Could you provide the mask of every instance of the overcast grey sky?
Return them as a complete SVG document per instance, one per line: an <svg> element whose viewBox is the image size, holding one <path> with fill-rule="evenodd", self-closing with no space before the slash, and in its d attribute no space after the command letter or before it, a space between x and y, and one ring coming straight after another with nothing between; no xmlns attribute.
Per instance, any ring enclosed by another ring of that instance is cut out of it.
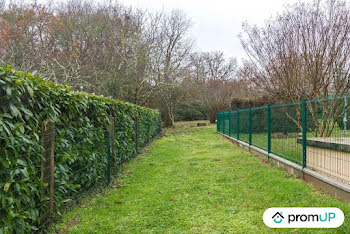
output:
<svg viewBox="0 0 350 234"><path fill-rule="evenodd" d="M264 25L264 21L277 13L282 11L284 6L290 4L297 2L297 0L206 0L120 0L124 4L142 8L146 8L150 10L169 10L175 8L183 10L191 19L193 24L192 33L196 41L197 49L203 51L219 50L224 51L225 55L240 58L244 57L244 52L237 36L242 30L242 22L246 21L250 24Z"/></svg>

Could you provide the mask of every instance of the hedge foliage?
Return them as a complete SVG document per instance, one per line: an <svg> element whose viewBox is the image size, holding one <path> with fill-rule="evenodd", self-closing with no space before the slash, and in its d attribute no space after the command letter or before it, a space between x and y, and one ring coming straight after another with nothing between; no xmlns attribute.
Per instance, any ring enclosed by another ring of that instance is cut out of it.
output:
<svg viewBox="0 0 350 234"><path fill-rule="evenodd" d="M204 105L201 101L192 101L185 103L181 103L175 115L175 120L178 121L187 121L202 120L206 120L207 118L207 111Z"/></svg>
<svg viewBox="0 0 350 234"><path fill-rule="evenodd" d="M106 130L111 116L115 117L115 132L114 153L111 158L117 165L131 158L135 153L135 124L136 116L139 116L139 146L143 145L161 133L161 120L158 111L141 107L109 98L80 92L73 92L70 87L47 82L36 76L29 73L19 72L10 67L0 66L0 203L0 233L31 232L36 230L45 223L47 212L48 189L41 178L42 152L41 140L43 123L48 119L52 119L55 123L55 205L56 209L84 190L88 189L101 182L106 176L107 151Z"/></svg>

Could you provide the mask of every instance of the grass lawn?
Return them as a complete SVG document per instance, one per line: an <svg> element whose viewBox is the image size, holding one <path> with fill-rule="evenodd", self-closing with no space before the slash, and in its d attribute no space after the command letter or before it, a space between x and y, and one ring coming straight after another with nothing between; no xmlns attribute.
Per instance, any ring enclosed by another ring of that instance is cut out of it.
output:
<svg viewBox="0 0 350 234"><path fill-rule="evenodd" d="M350 203L342 202L315 189L300 180L287 175L284 171L276 167L262 162L256 157L249 153L242 150L215 133L215 127L190 127L188 123L181 123L178 128L166 130L164 137L155 141L146 149L144 154L138 156L124 166L123 173L108 190L96 197L84 201L81 206L76 207L64 216L62 222L56 226L56 232L85 233L107 233L120 232L124 233L155 232L159 233L170 232L227 232L246 233L263 232L311 233L318 232L329 233L333 232L344 233L350 233ZM343 210L345 217L345 223L338 229L270 229L264 225L262 218L263 212L270 207L337 207Z"/></svg>

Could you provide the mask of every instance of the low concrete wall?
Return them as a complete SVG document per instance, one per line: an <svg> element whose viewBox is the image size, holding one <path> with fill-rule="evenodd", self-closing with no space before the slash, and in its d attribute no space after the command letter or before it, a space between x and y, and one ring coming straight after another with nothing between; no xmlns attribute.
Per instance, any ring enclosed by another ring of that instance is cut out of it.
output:
<svg viewBox="0 0 350 234"><path fill-rule="evenodd" d="M258 156L265 161L271 161L278 166L283 168L289 173L297 176L304 179L308 183L320 189L341 200L350 202L350 185L335 180L331 178L307 168L302 169L302 166L287 160L271 153L270 154L266 151L254 146L238 140L223 134L219 132L216 132L220 135L248 151Z"/></svg>

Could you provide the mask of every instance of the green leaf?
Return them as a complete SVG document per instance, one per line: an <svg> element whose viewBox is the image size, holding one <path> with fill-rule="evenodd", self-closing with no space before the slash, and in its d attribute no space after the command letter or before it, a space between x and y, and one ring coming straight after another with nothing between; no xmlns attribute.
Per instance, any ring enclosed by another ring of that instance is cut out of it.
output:
<svg viewBox="0 0 350 234"><path fill-rule="evenodd" d="M12 115L16 117L19 116L21 116L21 113L20 112L16 106L12 104L9 105Z"/></svg>
<svg viewBox="0 0 350 234"><path fill-rule="evenodd" d="M4 186L4 191L7 192L8 191L11 184L12 183L6 183Z"/></svg>
<svg viewBox="0 0 350 234"><path fill-rule="evenodd" d="M6 207L6 203L5 196L2 196L1 200L2 206L2 207Z"/></svg>
<svg viewBox="0 0 350 234"><path fill-rule="evenodd" d="M77 157L78 155L76 153L72 152L68 152L69 155L73 157Z"/></svg>
<svg viewBox="0 0 350 234"><path fill-rule="evenodd" d="M20 170L25 177L29 177L29 175L27 169L23 168L25 169L20 169Z"/></svg>
<svg viewBox="0 0 350 234"><path fill-rule="evenodd" d="M0 157L0 161L2 165L6 168L9 168L10 164L6 159L1 159Z"/></svg>
<svg viewBox="0 0 350 234"><path fill-rule="evenodd" d="M10 131L5 124L1 126L5 129L5 130L9 137L10 135L11 137L11 132Z"/></svg>
<svg viewBox="0 0 350 234"><path fill-rule="evenodd" d="M17 159L17 164L24 166L28 165L26 163L26 162L20 159Z"/></svg>
<svg viewBox="0 0 350 234"><path fill-rule="evenodd" d="M27 86L27 89L30 96L33 97L34 95L33 89L29 86Z"/></svg>
<svg viewBox="0 0 350 234"><path fill-rule="evenodd" d="M66 203L72 201L72 199L66 199L62 201L62 203Z"/></svg>
<svg viewBox="0 0 350 234"><path fill-rule="evenodd" d="M12 116L11 115L7 113L2 113L4 114L0 114L1 117L4 117L12 119Z"/></svg>
<svg viewBox="0 0 350 234"><path fill-rule="evenodd" d="M21 134L24 134L25 130L23 125L20 125L19 128Z"/></svg>
<svg viewBox="0 0 350 234"><path fill-rule="evenodd" d="M24 107L19 108L26 114L30 116L31 118L33 115L33 113L29 110Z"/></svg>
<svg viewBox="0 0 350 234"><path fill-rule="evenodd" d="M5 90L6 90L6 92L7 96L11 96L12 90L11 92L11 87L9 86L7 86Z"/></svg>

